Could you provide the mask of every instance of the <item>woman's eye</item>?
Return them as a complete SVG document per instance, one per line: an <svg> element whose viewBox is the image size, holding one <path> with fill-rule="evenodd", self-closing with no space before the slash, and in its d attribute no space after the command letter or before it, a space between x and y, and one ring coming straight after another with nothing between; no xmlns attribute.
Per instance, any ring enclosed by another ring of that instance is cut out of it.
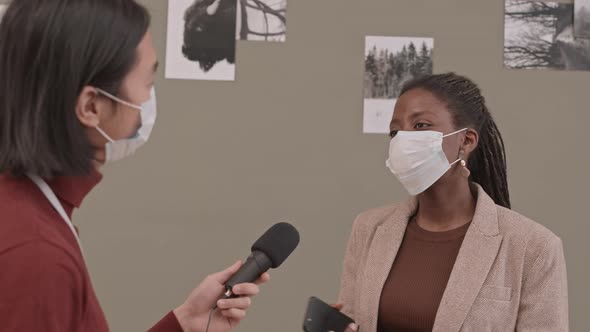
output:
<svg viewBox="0 0 590 332"><path fill-rule="evenodd" d="M391 130L389 134L390 138L392 138L396 136L398 132L398 130Z"/></svg>
<svg viewBox="0 0 590 332"><path fill-rule="evenodd" d="M416 129L423 129L428 127L431 125L424 123L418 123L413 127Z"/></svg>

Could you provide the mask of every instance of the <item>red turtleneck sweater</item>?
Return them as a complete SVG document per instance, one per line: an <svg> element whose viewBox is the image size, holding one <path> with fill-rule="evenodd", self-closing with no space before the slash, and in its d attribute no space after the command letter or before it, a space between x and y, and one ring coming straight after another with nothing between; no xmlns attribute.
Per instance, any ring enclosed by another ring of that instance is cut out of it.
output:
<svg viewBox="0 0 590 332"><path fill-rule="evenodd" d="M95 293L86 267L74 236L69 228L35 184L26 177L17 178L6 175L0 175L0 331L18 332L22 331L73 332L83 331L96 332L108 331L108 325ZM84 198L100 181L102 176L96 171L88 176L80 177L59 177L47 182L59 199L66 212L71 216L74 208L78 208ZM150 332L183 332L174 314L170 311Z"/></svg>

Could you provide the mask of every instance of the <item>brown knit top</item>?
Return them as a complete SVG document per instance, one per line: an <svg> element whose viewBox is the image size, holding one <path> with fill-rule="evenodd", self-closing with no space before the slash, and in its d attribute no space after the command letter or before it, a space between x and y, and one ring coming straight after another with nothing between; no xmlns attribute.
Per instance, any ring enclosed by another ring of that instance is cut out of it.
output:
<svg viewBox="0 0 590 332"><path fill-rule="evenodd" d="M433 232L425 230L419 227L416 222L411 220L409 223L402 242L381 294L378 318L378 332L431 331L433 327L437 311L461 245L470 224L470 222L456 229L443 232Z"/></svg>

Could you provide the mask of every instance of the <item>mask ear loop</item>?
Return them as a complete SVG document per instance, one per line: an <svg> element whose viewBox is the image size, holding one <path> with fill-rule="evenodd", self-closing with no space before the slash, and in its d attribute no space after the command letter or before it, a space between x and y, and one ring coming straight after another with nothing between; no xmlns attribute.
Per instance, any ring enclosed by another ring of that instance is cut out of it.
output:
<svg viewBox="0 0 590 332"><path fill-rule="evenodd" d="M141 111L142 107L125 101L103 90L99 88L96 88L99 93L117 102L132 108L137 109ZM115 142L108 134L99 127L97 125L96 129L101 135L111 143Z"/></svg>
<svg viewBox="0 0 590 332"><path fill-rule="evenodd" d="M110 136L106 134L107 133L103 131L100 127L96 126L95 129L106 139L110 142L113 143L114 141Z"/></svg>
<svg viewBox="0 0 590 332"><path fill-rule="evenodd" d="M97 88L97 91L107 97L115 101L132 108L139 110L143 109L142 108L141 106L130 103L119 98L99 88Z"/></svg>
<svg viewBox="0 0 590 332"><path fill-rule="evenodd" d="M455 134L459 133L463 131L465 131L469 128L464 128L460 130L457 130L457 131L444 135L443 134L443 138L454 135Z"/></svg>

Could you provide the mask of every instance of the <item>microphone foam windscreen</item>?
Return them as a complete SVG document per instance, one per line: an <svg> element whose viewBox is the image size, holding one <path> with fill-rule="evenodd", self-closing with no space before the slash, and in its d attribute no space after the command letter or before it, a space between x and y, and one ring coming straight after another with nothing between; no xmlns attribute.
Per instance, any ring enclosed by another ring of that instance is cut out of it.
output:
<svg viewBox="0 0 590 332"><path fill-rule="evenodd" d="M272 268L278 268L294 250L297 246L300 239L298 231L290 224L285 222L281 222L274 225L265 232L252 246L251 251L260 251L266 254L270 259L272 263Z"/></svg>

